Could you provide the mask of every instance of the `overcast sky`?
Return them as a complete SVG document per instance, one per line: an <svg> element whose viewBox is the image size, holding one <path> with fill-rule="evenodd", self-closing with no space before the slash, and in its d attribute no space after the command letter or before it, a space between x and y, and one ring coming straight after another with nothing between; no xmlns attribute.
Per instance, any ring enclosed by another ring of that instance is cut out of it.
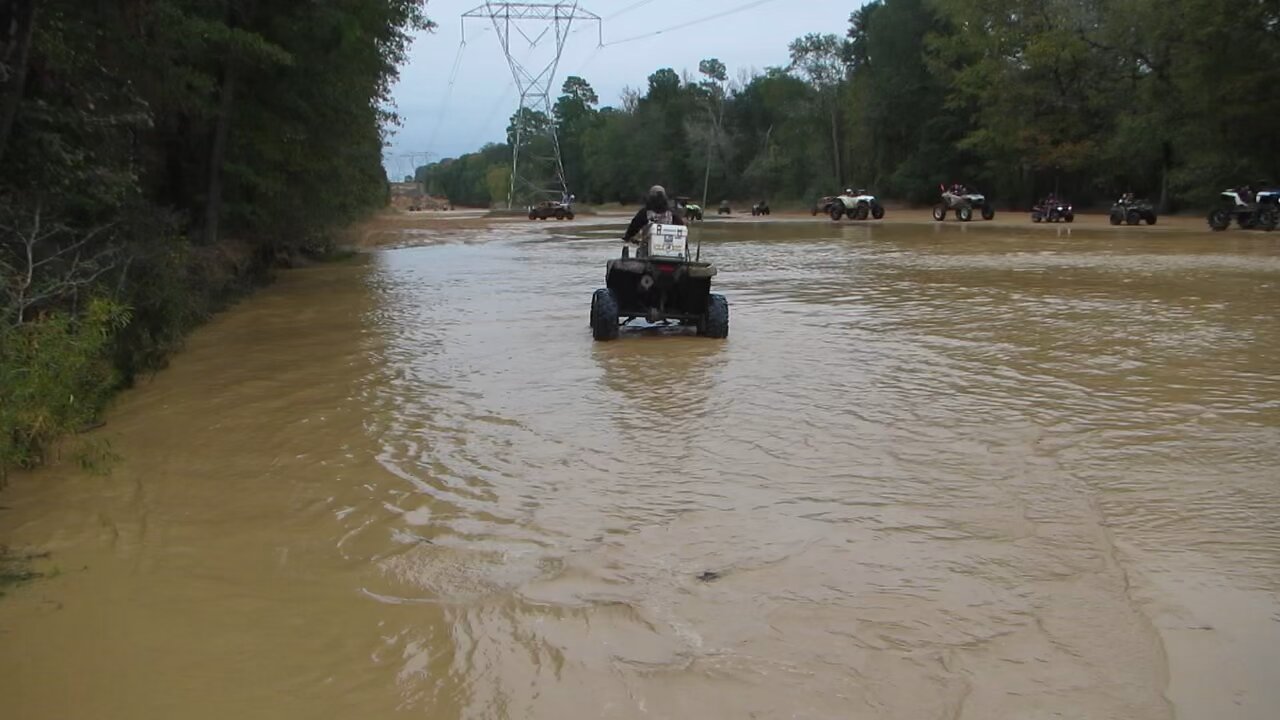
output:
<svg viewBox="0 0 1280 720"><path fill-rule="evenodd" d="M580 74L594 87L604 105L617 105L624 87L644 88L648 75L662 66L696 75L699 60L716 56L728 66L731 79L742 70L759 70L788 63L787 42L809 32L845 34L850 13L863 2L853 0L582 0L580 7L602 17L604 48L599 48L595 23L574 24L553 83L553 102L565 77ZM393 94L403 125L394 134L384 159L390 176L398 180L422 162L421 153L432 153L432 161L473 151L485 143L504 140L507 123L519 100L493 24L479 20L466 20L466 44L459 53L462 38L461 15L484 4L478 0L428 0L428 14L440 27L433 33L420 34ZM551 35L534 46L516 34L511 48L536 74L550 58L554 43ZM449 86L450 72L459 57L458 70L451 92ZM532 38L536 31L532 24L525 28ZM730 12L716 20L696 21ZM663 33L631 40L658 31Z"/></svg>

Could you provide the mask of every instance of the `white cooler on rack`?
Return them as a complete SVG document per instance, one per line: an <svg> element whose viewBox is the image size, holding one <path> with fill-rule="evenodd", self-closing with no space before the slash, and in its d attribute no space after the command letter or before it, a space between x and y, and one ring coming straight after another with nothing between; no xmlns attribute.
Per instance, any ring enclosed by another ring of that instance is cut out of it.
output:
<svg viewBox="0 0 1280 720"><path fill-rule="evenodd" d="M649 257L654 258L687 259L688 230L686 226L651 223L644 230L643 241L647 246Z"/></svg>

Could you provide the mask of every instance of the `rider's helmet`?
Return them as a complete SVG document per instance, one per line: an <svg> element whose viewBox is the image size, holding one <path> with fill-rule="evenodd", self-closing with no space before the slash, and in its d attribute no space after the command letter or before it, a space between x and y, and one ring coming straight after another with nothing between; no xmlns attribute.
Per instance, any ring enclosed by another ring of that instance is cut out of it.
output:
<svg viewBox="0 0 1280 720"><path fill-rule="evenodd" d="M657 212L667 212L670 208L670 203L664 187L660 185L654 185L649 189L645 203L645 208L650 211Z"/></svg>

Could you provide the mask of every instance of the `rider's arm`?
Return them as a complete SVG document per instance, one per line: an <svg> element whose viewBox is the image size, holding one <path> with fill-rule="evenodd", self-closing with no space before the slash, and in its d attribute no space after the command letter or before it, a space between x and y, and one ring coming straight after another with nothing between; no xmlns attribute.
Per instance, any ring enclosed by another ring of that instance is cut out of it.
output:
<svg viewBox="0 0 1280 720"><path fill-rule="evenodd" d="M648 218L646 210L642 208L632 220L624 236L624 240L633 240L644 228L648 223Z"/></svg>

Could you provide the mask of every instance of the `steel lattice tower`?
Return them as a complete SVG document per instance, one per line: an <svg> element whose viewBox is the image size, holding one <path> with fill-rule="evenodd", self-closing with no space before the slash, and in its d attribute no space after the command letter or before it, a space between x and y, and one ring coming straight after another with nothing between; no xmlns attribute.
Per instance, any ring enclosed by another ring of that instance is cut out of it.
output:
<svg viewBox="0 0 1280 720"><path fill-rule="evenodd" d="M512 155L511 175L507 205L509 210L518 199L535 199L539 197L557 197L568 192L553 111L552 90L555 77L570 30L575 21L596 22L599 42L603 42L601 17L579 7L579 3L529 3L487 2L462 15L464 44L467 20L486 19L491 21L499 39L519 94L517 117L523 119L528 111L542 112L548 120L549 155L524 157L524 171L520 165L523 146L528 139L523 136L523 122L517 122ZM533 51L549 35L553 35L555 46L550 58L535 66L528 65L529 60L521 61L513 54L512 41L521 38L528 43L528 50Z"/></svg>

